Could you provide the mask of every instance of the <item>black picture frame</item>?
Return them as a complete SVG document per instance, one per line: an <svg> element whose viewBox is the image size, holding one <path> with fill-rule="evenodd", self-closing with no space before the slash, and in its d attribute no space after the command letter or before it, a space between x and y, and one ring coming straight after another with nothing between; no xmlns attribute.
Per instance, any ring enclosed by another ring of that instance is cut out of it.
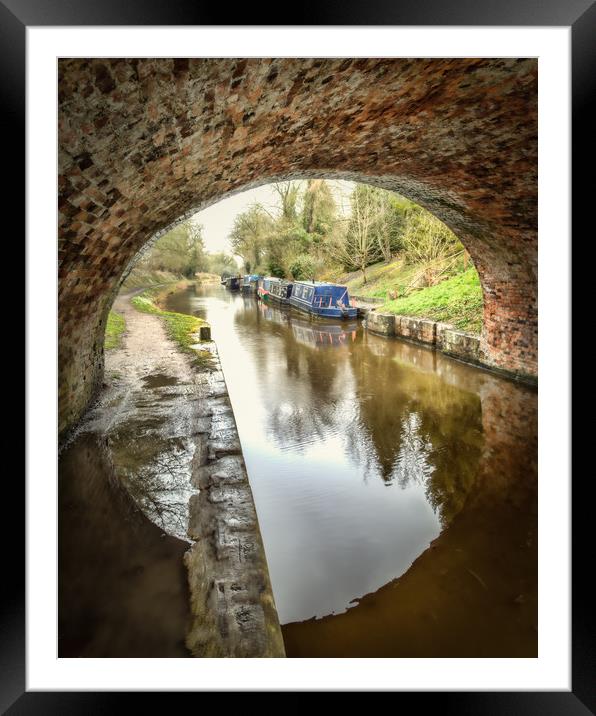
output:
<svg viewBox="0 0 596 716"><path fill-rule="evenodd" d="M570 26L572 34L572 176L575 181L572 212L574 226L582 225L593 202L593 184L582 179L592 174L593 121L587 105L596 94L596 4L591 0L542 1L522 0L507 4L493 0L402 0L391 3L386 0L346 0L340 5L309 4L292 10L292 18L285 23L277 17L275 24L316 25ZM271 18L253 6L231 10L220 5L208 8L190 0L128 0L124 3L113 0L50 0L0 0L0 94L3 109L5 138L5 173L12 177L3 190L4 206L25 208L24 187L26 32L27 26L146 25L228 25L231 12L237 25L268 25ZM573 520L572 685L571 692L400 692L393 696L404 706L414 697L416 706L459 714L529 714L578 716L596 712L596 664L595 629L591 606L593 599L589 586L591 575L581 551L581 532L587 528L591 504L587 497L590 479L573 484L572 516ZM0 708L6 713L112 713L119 704L131 708L129 695L104 692L27 692L25 683L25 605L24 550L13 552L14 564L4 570L2 593L3 605L0 623ZM7 498L11 505L25 505L24 485L15 481L7 487L15 492ZM161 695L150 694L153 709ZM16 524L14 534L24 527Z"/></svg>

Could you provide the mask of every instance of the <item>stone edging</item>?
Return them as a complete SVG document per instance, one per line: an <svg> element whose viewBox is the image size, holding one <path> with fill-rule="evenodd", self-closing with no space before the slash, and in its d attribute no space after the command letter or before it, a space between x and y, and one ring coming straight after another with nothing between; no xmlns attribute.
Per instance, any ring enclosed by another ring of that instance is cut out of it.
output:
<svg viewBox="0 0 596 716"><path fill-rule="evenodd" d="M285 650L269 577L269 573L252 494L242 453L235 420L216 348L212 342L199 346L211 353L214 365L213 369L198 374L196 380L198 392L199 412L196 449L192 469L192 483L199 491L190 498L188 536L195 542L185 555L191 598L191 623L185 643L195 657L285 657Z"/></svg>
<svg viewBox="0 0 596 716"><path fill-rule="evenodd" d="M404 338L430 347L439 350L449 356L503 375L507 377L534 384L537 382L534 376L523 375L497 368L485 362L483 356L480 336L473 335L465 332L456 330L450 325L426 319L415 318L407 316L372 311L367 314L365 325L366 329L372 333L388 337Z"/></svg>

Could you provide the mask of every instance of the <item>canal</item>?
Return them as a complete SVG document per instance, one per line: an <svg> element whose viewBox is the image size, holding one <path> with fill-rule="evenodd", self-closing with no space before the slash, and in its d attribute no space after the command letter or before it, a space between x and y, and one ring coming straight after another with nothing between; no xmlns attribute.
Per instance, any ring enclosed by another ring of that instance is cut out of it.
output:
<svg viewBox="0 0 596 716"><path fill-rule="evenodd" d="M167 309L196 315L209 321L218 348L254 496L276 603L288 656L537 656L537 451L535 390L402 340L388 340L368 334L359 322L317 322L216 286L196 285L168 296Z"/></svg>

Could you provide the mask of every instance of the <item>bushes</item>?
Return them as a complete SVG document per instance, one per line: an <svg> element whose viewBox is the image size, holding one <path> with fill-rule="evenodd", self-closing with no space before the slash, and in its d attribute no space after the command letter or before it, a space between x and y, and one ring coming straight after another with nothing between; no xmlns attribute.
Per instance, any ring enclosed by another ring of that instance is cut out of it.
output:
<svg viewBox="0 0 596 716"><path fill-rule="evenodd" d="M296 257L290 266L290 271L291 275L294 280L309 280L314 279L316 268L316 263L312 257L306 254L301 254Z"/></svg>

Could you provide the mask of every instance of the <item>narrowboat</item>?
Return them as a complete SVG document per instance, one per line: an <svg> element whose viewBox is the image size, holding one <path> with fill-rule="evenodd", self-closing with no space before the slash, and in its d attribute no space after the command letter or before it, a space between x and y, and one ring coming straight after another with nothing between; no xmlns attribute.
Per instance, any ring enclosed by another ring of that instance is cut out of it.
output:
<svg viewBox="0 0 596 716"><path fill-rule="evenodd" d="M226 280L226 288L231 291L236 291L240 289L240 278L238 277L228 277Z"/></svg>
<svg viewBox="0 0 596 716"><path fill-rule="evenodd" d="M311 282L301 281L294 283L292 293L289 301L290 305L298 309L322 318L330 318L351 319L357 317L357 308L350 306L348 291L348 287L324 282Z"/></svg>
<svg viewBox="0 0 596 716"><path fill-rule="evenodd" d="M244 275L242 281L241 288L244 293L256 293L258 281L260 276L256 274L252 274L250 275Z"/></svg>
<svg viewBox="0 0 596 716"><path fill-rule="evenodd" d="M279 283L280 279L273 277L262 277L258 279L257 296L262 300L266 302L270 302L270 293L272 284Z"/></svg>
<svg viewBox="0 0 596 716"><path fill-rule="evenodd" d="M278 282L272 282L270 289L270 296L272 301L279 304L286 305L289 303L293 287L293 283L281 280Z"/></svg>

